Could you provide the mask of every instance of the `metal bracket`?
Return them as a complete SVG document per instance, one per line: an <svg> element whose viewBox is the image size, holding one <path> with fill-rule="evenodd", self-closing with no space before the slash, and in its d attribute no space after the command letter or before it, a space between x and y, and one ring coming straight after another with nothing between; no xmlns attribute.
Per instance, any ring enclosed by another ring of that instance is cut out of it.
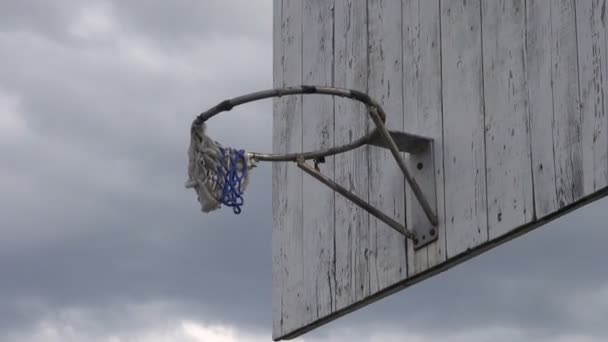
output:
<svg viewBox="0 0 608 342"><path fill-rule="evenodd" d="M425 190L429 203L432 208L436 208L436 172L434 160L434 150L433 141L426 145L424 150L419 153L408 155L407 162L421 188ZM417 237L412 241L414 249L419 249L438 239L438 225L430 222L427 218L420 204L415 198L415 194L408 192L408 197L406 201L407 207L406 214L407 212L408 221Z"/></svg>
<svg viewBox="0 0 608 342"><path fill-rule="evenodd" d="M394 141L397 147L400 152L406 152L412 154L417 154L425 152L432 140L428 138L404 132L387 130ZM372 133L372 137L368 144L384 148L389 149L391 148L389 146L377 130Z"/></svg>
<svg viewBox="0 0 608 342"><path fill-rule="evenodd" d="M368 143L375 146L385 148L391 151L395 160L402 171L411 189L412 194L408 214L413 229L408 229L405 224L399 223L350 191L322 174L318 168L318 162L316 159L314 167L309 166L303 158L297 161L298 167L313 177L345 197L411 240L415 249L419 249L438 239L437 228L436 204L435 173L433 158L433 143L432 139L404 132L387 130L377 111L372 108L369 113L376 125L376 131L372 133L372 137ZM407 163L402 157L400 152L406 152L411 155ZM411 173L407 165L414 165L415 173ZM426 196L422 191L421 185L427 190Z"/></svg>

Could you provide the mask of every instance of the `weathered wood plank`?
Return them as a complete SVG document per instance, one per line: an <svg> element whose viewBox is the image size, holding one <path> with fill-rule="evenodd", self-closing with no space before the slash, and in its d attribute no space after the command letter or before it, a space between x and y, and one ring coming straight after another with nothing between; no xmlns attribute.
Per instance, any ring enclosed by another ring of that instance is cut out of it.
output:
<svg viewBox="0 0 608 342"><path fill-rule="evenodd" d="M286 163L272 163L272 204L273 222L272 245L272 301L273 337L277 337L277 334L281 332L281 325L283 313L283 296L284 270L283 257L284 231L285 227L284 222L286 214L283 210L286 194L280 190L287 186ZM282 0L273 0L273 87L283 87L283 37L282 20ZM285 138L283 134L286 130L283 109L285 105L283 98L273 98L273 129L272 146L274 154L283 152Z"/></svg>
<svg viewBox="0 0 608 342"><path fill-rule="evenodd" d="M420 60L419 64L420 88L419 93L424 95L420 98L420 106L422 117L420 128L421 134L430 136L434 139L433 152L435 175L436 206L438 221L437 232L438 238L435 243L426 247L428 258L428 269L435 266L446 260L445 200L444 191L444 179L443 112L441 61L441 15L439 1L420 1Z"/></svg>
<svg viewBox="0 0 608 342"><path fill-rule="evenodd" d="M608 194L608 125L604 105L607 77L605 0L478 0L324 1L273 0L275 10L274 85L281 86L305 83L328 84L332 71L334 84L368 92L387 109L389 127L434 137L439 241L416 253L404 238L337 194L325 192L291 163L273 163L273 338L293 337L304 332L484 252L565 213ZM303 101L300 95L274 100L273 148L277 153L348 142L370 129L358 103L314 95ZM367 147L338 155L320 168L345 186L392 216L410 225L427 218L417 216L415 203L390 153L378 147ZM417 159L405 156L417 178L425 176L417 168ZM331 3L335 4L333 17L324 15ZM324 134L323 127L334 127Z"/></svg>
<svg viewBox="0 0 608 342"><path fill-rule="evenodd" d="M402 0L403 30L403 92L404 124L408 132L418 134L419 118L419 97L423 95L418 93L419 76L420 48L420 18L419 14L420 0ZM406 218L407 226L411 229L420 225L427 226L428 224L420 214L420 206L406 181L405 185L406 207ZM408 277L428 267L428 254L426 250L414 250L412 240L407 243ZM428 186L428 177L417 172L415 157L407 155L405 161L424 191ZM429 197L429 202L434 206L434 197Z"/></svg>
<svg viewBox="0 0 608 342"><path fill-rule="evenodd" d="M434 138L434 152L429 159L415 156L407 156L406 160L411 170L423 189L431 189L435 192L427 192L428 199L438 214L439 226L434 228L439 237L435 242L420 250L414 250L412 241L408 241L408 276L424 271L445 260L444 200L443 189L443 139L441 85L440 20L439 1L403 0L403 51L404 65L403 69L404 97L404 131ZM418 200L406 183L407 222L409 227L416 227L421 225L430 226L430 223L421 208ZM436 172L428 172L434 168Z"/></svg>
<svg viewBox="0 0 608 342"><path fill-rule="evenodd" d="M557 204L555 174L555 157L553 147L553 139L552 128L554 124L553 117L552 43L551 14L552 1L527 1L526 16L526 67L530 122L530 136L534 197L534 214L539 220L557 209Z"/></svg>
<svg viewBox="0 0 608 342"><path fill-rule="evenodd" d="M369 213L338 194L335 199L336 235L335 243L336 265L336 309L340 310L356 301L364 298L370 294L369 285L370 270L368 257L369 243ZM334 54L335 86L367 92L367 74L368 70L367 49L367 21L366 2L358 0L335 1L335 49ZM364 200L368 200L369 183L368 160L369 147L365 147L335 156L335 180ZM368 119L365 106L347 99L335 98L335 145L342 145L366 134L368 127Z"/></svg>
<svg viewBox="0 0 608 342"><path fill-rule="evenodd" d="M306 316L303 321L312 321L335 310L335 250L334 191L309 175L303 178L303 196L304 276L306 281ZM307 28L303 33L303 53L302 66L304 84L324 85L331 86L333 82L333 1L321 0L303 1L303 26ZM328 148L334 146L334 98L327 96L304 96L302 105L303 109L302 126L302 141L304 150L308 151ZM319 165L321 173L334 180L334 157L327 157L325 163Z"/></svg>
<svg viewBox="0 0 608 342"><path fill-rule="evenodd" d="M560 208L572 203L583 196L582 150L581 141L581 121L579 93L577 45L575 8L573 0L552 1L551 16L553 47L552 53L554 118L553 135L556 167L557 203Z"/></svg>
<svg viewBox="0 0 608 342"><path fill-rule="evenodd" d="M481 37L480 21L481 17L479 1L442 1L442 39L442 57L444 140L445 196L447 255L451 257L487 241L487 215L484 131Z"/></svg>
<svg viewBox="0 0 608 342"><path fill-rule="evenodd" d="M303 173L292 163L283 165L282 172L278 174L277 215L282 229L274 231L283 245L280 251L281 261L277 271L282 273L282 302L283 312L279 328L274 330L273 335L278 336L301 327L305 317L305 295L302 284L307 283L303 277L303 250L304 246L302 206L302 189ZM301 0L283 0L282 21L283 32L281 40L283 55L282 69L283 81L283 86L293 86L302 84L302 19L303 9ZM281 102L282 110L277 113L278 125L284 124L276 144L277 151L302 151L302 96L288 96Z"/></svg>
<svg viewBox="0 0 608 342"><path fill-rule="evenodd" d="M533 193L529 135L529 119L525 67L525 2L521 0L498 0L496 1L482 1L482 21L485 121L488 221L489 235L491 239L502 235L515 227L529 222L533 216Z"/></svg>
<svg viewBox="0 0 608 342"><path fill-rule="evenodd" d="M606 114L605 102L607 75L607 61L605 15L605 0L576 1L576 15L578 48L579 82L580 82L582 146L583 193L587 195L608 185L608 118Z"/></svg>
<svg viewBox="0 0 608 342"><path fill-rule="evenodd" d="M368 23L370 68L368 82L370 95L379 101L387 113L387 125L389 129L403 130L403 120L402 46L401 42L402 28L401 2L392 0L368 1ZM370 291L374 292L393 284L407 275L406 245L405 238L380 221L372 217L370 221ZM369 159L370 172L369 176L370 184L369 197L370 203L400 222L405 222L404 176L388 150L371 147Z"/></svg>

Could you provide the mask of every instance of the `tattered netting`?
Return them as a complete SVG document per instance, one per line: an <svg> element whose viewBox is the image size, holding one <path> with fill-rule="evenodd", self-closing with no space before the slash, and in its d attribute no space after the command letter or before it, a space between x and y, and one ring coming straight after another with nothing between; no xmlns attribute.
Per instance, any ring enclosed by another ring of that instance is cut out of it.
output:
<svg viewBox="0 0 608 342"><path fill-rule="evenodd" d="M243 195L248 183L249 170L255 167L255 162L246 151L223 146L206 135L206 123L199 125L193 125L191 131L191 140L188 154L189 160L187 188L192 188L196 191L202 212L209 212L219 208L222 204L231 207L236 214L240 213L240 207L244 204Z"/></svg>

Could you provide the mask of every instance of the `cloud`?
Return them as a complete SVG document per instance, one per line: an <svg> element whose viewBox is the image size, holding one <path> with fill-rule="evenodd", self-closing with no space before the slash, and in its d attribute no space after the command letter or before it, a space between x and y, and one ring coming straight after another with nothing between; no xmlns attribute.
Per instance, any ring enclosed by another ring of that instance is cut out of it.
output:
<svg viewBox="0 0 608 342"><path fill-rule="evenodd" d="M112 2L121 21L127 23L129 30L144 32L152 39L166 45L182 49L193 42L217 38L229 38L240 37L260 43L267 42L272 26L272 1L216 0L201 1L195 2L183 0L173 1L169 3L161 0L152 0L145 3L117 1ZM247 50L243 50L239 53L243 53Z"/></svg>
<svg viewBox="0 0 608 342"><path fill-rule="evenodd" d="M200 213L194 192L184 188L189 127L195 115L226 98L272 86L271 1L101 1L81 3L31 0L0 3L0 178L0 336L9 341L130 341L269 340L271 321L271 166L264 164L254 171L242 215L236 216L227 210L207 215ZM306 341L340 341L348 338L366 341L410 340L414 341L477 340L595 341L607 333L602 318L606 316L608 276L600 271L608 233L603 224L606 201L599 202L456 268L349 315L302 338ZM209 123L211 136L224 143L252 150L271 150L271 100L240 107Z"/></svg>
<svg viewBox="0 0 608 342"><path fill-rule="evenodd" d="M104 3L96 3L80 9L79 13L75 21L71 23L68 32L75 36L85 40L96 40L99 38L107 38L111 39L120 32L120 29L109 6Z"/></svg>
<svg viewBox="0 0 608 342"><path fill-rule="evenodd" d="M0 90L0 138L3 143L7 143L26 134L27 130L26 124L19 114L19 110L20 100L17 96L5 93Z"/></svg>
<svg viewBox="0 0 608 342"><path fill-rule="evenodd" d="M216 324L207 324L193 320L176 318L162 319L157 307L130 307L123 310L131 316L131 323L136 322L140 324L132 324L129 329L109 328L102 323L107 321L107 317L100 316L94 312L75 309L64 309L50 317L46 317L35 324L26 332L15 332L4 335L0 333L2 340L7 342L20 341L43 342L85 341L96 342L207 342L255 342L268 341L269 337L260 332L254 332L242 331L232 326ZM154 322L147 320L154 317Z"/></svg>
<svg viewBox="0 0 608 342"><path fill-rule="evenodd" d="M66 25L81 7L76 3L69 3L58 1L32 0L27 1L9 2L4 2L0 3L0 11L2 18L0 22L0 31L7 33L29 32L43 35L49 39L60 40L65 40L66 30Z"/></svg>
<svg viewBox="0 0 608 342"><path fill-rule="evenodd" d="M3 341L11 342L25 340L35 342L76 341L107 342L156 342L258 342L270 340L270 336L260 330L245 330L230 325L210 324L185 318L176 318L146 322L128 330L108 329L97 323L99 317L89 312L74 310L66 310L55 314L54 317L41 320L28 332L10 334L3 336ZM468 329L455 332L438 331L430 333L422 333L414 329L406 329L397 326L375 323L349 327L348 329L336 329L322 336L309 336L297 338L293 342L331 342L346 341L379 342L405 341L420 342L439 342L448 340L455 342L481 342L485 341L508 342L514 341L563 342L595 342L604 341L604 336L593 334L565 334L558 336L536 333L497 325L472 327ZM131 308L130 313L137 316L141 322L141 317L155 317L154 308Z"/></svg>
<svg viewBox="0 0 608 342"><path fill-rule="evenodd" d="M47 27L25 21L5 23L0 33L0 53L4 56L0 71L1 137L0 215L4 224L0 225L0 303L0 331L6 331L42 320L51 311L73 306L88 308L119 305L124 302L145 303L159 299L181 303L179 313L189 312L194 318L214 312L212 320L223 321L229 317L240 325L251 326L270 320L269 313L255 314L265 304L269 288L270 240L270 167L257 168L240 218L226 211L204 216L199 212L195 194L185 187L189 124L200 111L228 97L270 85L270 41L254 42L242 35L214 36L194 41L190 47L179 52L132 28L113 4L99 2L76 7L66 2L48 11ZM269 102L236 110L219 122L212 122L212 135L222 141L247 148L269 149L272 135L260 133L272 123ZM35 15L45 7L30 8L20 3L0 14ZM244 63L236 53L245 48L250 54ZM46 32L53 25L53 35Z"/></svg>

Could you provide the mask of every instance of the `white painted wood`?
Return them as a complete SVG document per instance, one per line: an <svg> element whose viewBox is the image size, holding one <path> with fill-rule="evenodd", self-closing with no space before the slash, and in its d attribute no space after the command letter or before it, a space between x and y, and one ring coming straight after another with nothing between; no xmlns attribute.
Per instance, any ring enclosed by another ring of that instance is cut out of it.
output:
<svg viewBox="0 0 608 342"><path fill-rule="evenodd" d="M303 180L303 220L304 251L303 252L304 278L308 280L305 284L306 317L300 317L306 321L311 322L322 316L326 316L335 310L335 237L334 202L335 192L331 189L312 177L305 175ZM303 2L303 27L307 28L303 32L303 83L326 86L332 86L333 79L333 1L323 0L309 0ZM334 98L327 96L303 96L302 137L304 151L308 151L328 148L334 146ZM325 163L319 165L320 171L330 179L334 179L334 157L327 157Z"/></svg>
<svg viewBox="0 0 608 342"><path fill-rule="evenodd" d="M553 136L552 132L553 122L552 61L551 5L553 1L528 1L526 11L526 67L530 122L530 134L534 196L534 217L540 219L553 212L557 209L557 196L555 177L555 163L553 147Z"/></svg>
<svg viewBox="0 0 608 342"><path fill-rule="evenodd" d="M368 85L370 95L379 101L387 113L387 128L392 129L403 130L403 94L402 71L402 15L401 2L392 0L368 1L368 37L370 65ZM370 291L373 293L396 283L407 275L406 242L404 237L375 218L370 217ZM399 222L405 222L404 176L388 150L375 147L370 149L369 161L370 173L369 202Z"/></svg>
<svg viewBox="0 0 608 342"><path fill-rule="evenodd" d="M423 79L419 77L420 47L420 2L416 0L402 0L403 41L403 91L404 125L410 133L419 134L419 111L419 99L425 95L418 92L418 85ZM405 185L406 205L406 218L407 226L411 229L417 228L427 229L431 224L426 219L416 198L413 194L407 181ZM408 277L428 267L428 253L426 249L415 251L413 245L413 241L407 241ZM429 192L427 188L433 179L433 175L417 171L416 163L420 163L429 167L429 157L424 160L415 156L406 156L405 161L418 183L428 196ZM435 196L429 196L428 203L436 209Z"/></svg>
<svg viewBox="0 0 608 342"><path fill-rule="evenodd" d="M305 302L306 294L303 290L308 282L304 277L303 261L304 238L303 232L302 199L302 189L303 173L292 163L284 165L278 172L275 186L277 190L276 194L277 220L280 227L274 227L274 234L281 244L281 248L276 251L279 255L279 264L274 266L273 272L280 272L282 280L281 289L281 307L282 316L279 322L279 326L274 328L273 337L282 336L285 332L292 331L300 327L305 322ZM283 0L282 9L282 51L283 55L282 64L283 86L292 86L302 84L302 18L303 13L302 2L298 0ZM302 151L302 96L288 96L281 103L281 111L277 112L275 118L282 130L275 145L278 151Z"/></svg>
<svg viewBox="0 0 608 342"><path fill-rule="evenodd" d="M285 226L283 221L286 217L286 213L283 211L285 199L284 193L280 190L287 186L286 167L286 163L272 163L272 209L273 217L272 252L272 262L273 266L272 279L272 301L273 337L278 336L274 333L281 330L281 321L283 316L282 305L283 298L284 271L282 261L283 263L284 233ZM282 23L282 0L273 0L273 87L277 88L283 86L283 45L282 35L283 31L281 27ZM284 132L286 132L283 111L285 104L285 98L273 98L273 132L272 143L274 152L282 152L284 148Z"/></svg>
<svg viewBox="0 0 608 342"><path fill-rule="evenodd" d="M443 116L444 120L444 153L446 213L445 212L447 251L448 258L454 256L487 241L486 189L482 65L481 22L480 1L442 1L442 38Z"/></svg>
<svg viewBox="0 0 608 342"><path fill-rule="evenodd" d="M488 208L488 226L490 239L503 235L514 227L527 223L533 218L533 197L532 174L529 138L529 117L525 68L525 0L482 1L482 21L485 121L486 161Z"/></svg>
<svg viewBox="0 0 608 342"><path fill-rule="evenodd" d="M604 22L606 0L576 1L576 12L578 51L578 58L581 107L582 152L583 190L584 194L590 194L608 185L608 118L606 114L606 88L605 83L608 79L607 75L606 28Z"/></svg>
<svg viewBox="0 0 608 342"><path fill-rule="evenodd" d="M582 197L583 193L582 153L581 138L581 117L579 100L578 64L575 8L573 0L559 0L551 2L552 48L552 65L554 118L553 135L556 171L557 203L560 208L570 204Z"/></svg>
<svg viewBox="0 0 608 342"><path fill-rule="evenodd" d="M370 295L369 282L369 220L370 214L342 196L335 197L335 213L336 221L335 228L336 282L335 297L337 311L343 309L354 302L365 298ZM335 64L335 86L367 92L367 74L368 70L367 47L367 19L366 2L358 0L336 1L335 10ZM369 182L368 159L369 147L365 147L335 156L335 180L363 199L368 200ZM335 98L335 145L342 145L366 134L369 121L365 106L348 99Z"/></svg>
<svg viewBox="0 0 608 342"><path fill-rule="evenodd" d="M420 108L422 117L419 128L422 135L433 137L435 181L435 194L438 222L437 231L438 237L437 242L426 247L428 258L428 268L434 267L445 261L447 256L446 249L444 175L443 110L441 63L441 22L440 1L420 1L420 59L418 71L420 78L420 93L423 94L420 99Z"/></svg>
<svg viewBox="0 0 608 342"><path fill-rule="evenodd" d="M608 124L604 107L608 64L603 0L382 0L338 0L324 1L274 0L274 85L329 84L366 91L386 108L388 127L434 138L434 161L422 160L424 165L434 163L436 173L431 176L416 168L419 159L405 156L419 182L435 181L440 240L417 252L406 239L359 208L302 173L292 162L273 164L273 339L292 338L456 265L589 202L608 195ZM277 152L296 151L350 142L373 127L357 102L314 95L285 97L274 101L273 149ZM378 147L365 147L339 155L320 165L321 171L396 219L411 226L427 219L417 214L417 205L390 153Z"/></svg>
<svg viewBox="0 0 608 342"><path fill-rule="evenodd" d="M406 161L422 188L425 189L430 203L436 210L440 224L434 228L439 235L437 241L420 250L414 250L412 241L408 241L408 275L412 276L429 268L445 260L444 200L443 191L443 134L441 103L440 13L439 8L439 1L403 0L403 50L404 66L403 71L404 95L404 126L406 131L434 138L434 154L426 155L431 158L420 158L416 156L407 156ZM432 227L420 206L419 202L406 182L407 223L409 227L427 226ZM427 172L434 168L436 172Z"/></svg>

